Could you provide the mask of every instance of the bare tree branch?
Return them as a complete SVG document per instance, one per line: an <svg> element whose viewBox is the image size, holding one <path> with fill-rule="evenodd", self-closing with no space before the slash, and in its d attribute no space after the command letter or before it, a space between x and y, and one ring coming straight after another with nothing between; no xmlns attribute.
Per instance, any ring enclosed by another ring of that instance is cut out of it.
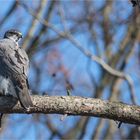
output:
<svg viewBox="0 0 140 140"><path fill-rule="evenodd" d="M90 98L86 98L75 96L50 96L52 97L46 96L32 96L32 99L35 107L33 108L28 112L27 112L21 107L19 103L17 104L13 107L13 100L15 103L15 100L13 98L11 102L11 97L1 96L0 99L0 112L5 113L28 113L28 114L32 113L36 113L55 114L63 114L74 115L89 116L105 118L114 120L116 121L120 121L125 123L134 124L140 125L140 107L135 105L130 105L118 102L112 102L106 101L99 99Z"/></svg>
<svg viewBox="0 0 140 140"><path fill-rule="evenodd" d="M128 84L130 92L131 97L133 104L137 104L136 97L135 99L135 94L133 82L132 78L127 74L123 72L117 70L108 65L103 59L95 55L94 55L89 51L84 49L84 47L76 40L75 39L69 32L60 32L55 26L51 24L47 21L38 17L35 16L37 15L34 15L33 11L29 8L23 3L17 3L24 8L35 18L42 24L48 27L54 31L55 32L62 37L67 39L78 49L85 55L93 61L95 61L97 63L105 70L110 74L113 76L124 79Z"/></svg>

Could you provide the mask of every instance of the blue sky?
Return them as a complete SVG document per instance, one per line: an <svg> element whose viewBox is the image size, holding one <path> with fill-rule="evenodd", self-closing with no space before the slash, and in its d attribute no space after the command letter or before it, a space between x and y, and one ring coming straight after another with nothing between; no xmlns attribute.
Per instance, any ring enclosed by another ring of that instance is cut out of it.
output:
<svg viewBox="0 0 140 140"><path fill-rule="evenodd" d="M61 60L66 66L72 74L70 78L71 82L75 82L75 90L72 95L77 95L82 96L91 97L93 92L91 89L93 85L92 85L90 77L87 73L87 67L88 60L86 56L82 54L79 50L68 41L64 41L62 44L58 44L56 47L62 55ZM8 126L6 126L6 131L1 135L1 139L9 139L10 134L14 139L19 138L24 131L24 140L28 140L29 138L32 140L36 139L37 132L36 128L43 132L45 128L45 133L43 133L42 139L47 139L50 134L48 128L39 122L33 121L34 115L14 115L13 114L8 117ZM12 28L16 28L20 29L23 34L26 34L26 30L28 27L32 18L32 16L27 13L23 8L19 7L19 13L14 13L16 15L12 15L1 28L1 33L0 35L2 39L4 32L8 29ZM75 119L79 119L79 117L73 116L67 117L64 122L60 121L60 115L49 115L54 117L52 118L56 128L61 129L67 130L67 126L72 127L73 123ZM126 25L120 25L112 29L112 32L115 32L114 43L113 48L111 48L114 53L118 50L118 46L121 39L123 39L124 34L127 29ZM122 0L121 3L116 6L114 4L114 11L117 11L119 16L123 19L127 19L127 16L131 13L132 8L130 4L124 0ZM75 39L79 41L83 46L86 49L90 50L93 54L97 54L94 44L89 43L90 38L83 32L75 34ZM55 82L56 79L51 77L48 74L44 75L45 69L42 73L41 84L38 90L41 92L48 88L48 91L51 83ZM126 72L131 75L136 84L135 88L136 90L137 98L140 99L139 90L139 86L136 85L139 84L139 77L134 73L132 73L133 69L130 72L129 69L133 67L134 63L132 63L138 59L134 55L131 61L130 61L128 66ZM0 0L0 8L1 10L0 15L0 21L14 1L12 0ZM100 70L100 66L94 62L91 62L90 68L93 75L97 83L99 82L100 78L101 71ZM90 134L92 134L94 127L93 125L97 126L96 125L98 118L91 117L88 125L87 134L84 139L89 139ZM130 94L128 90L128 87L124 81L122 87L122 94L125 89L125 94L122 95L120 100L124 102L130 103ZM55 12L51 22L62 31L60 24L60 20ZM32 58L33 60L40 61L44 54L43 53L48 51L43 49L43 51L41 50L36 54ZM105 49L104 43L101 36L98 40L99 47L103 55ZM86 79L87 84L90 88L89 89L85 87L85 89L80 90L78 81L83 79L83 86ZM34 70L31 63L31 65L29 77L29 81L31 84L34 80ZM99 8L104 2L103 0L98 0L95 5L95 8ZM102 99L107 99L108 93L109 88L107 87L104 92L105 93ZM94 27L100 35L102 35L102 31L98 25ZM16 22L18 21L14 19L20 14L21 21ZM26 0L29 6L36 0L29 1ZM75 15L75 10L80 11L81 7L76 7L78 8L72 11ZM50 29L50 34L47 36L56 35ZM114 21L118 20L112 15L110 18ZM45 63L42 67L46 68ZM68 26L72 26L70 22ZM69 6L66 1L66 6ZM62 91L65 90L62 86ZM58 88L61 86L57 84ZM138 70L140 67L135 68ZM17 121L19 123L13 123ZM31 85L31 87L35 87ZM40 25L40 23L37 24ZM42 117L43 119L43 114ZM115 126L115 121L114 124Z"/></svg>

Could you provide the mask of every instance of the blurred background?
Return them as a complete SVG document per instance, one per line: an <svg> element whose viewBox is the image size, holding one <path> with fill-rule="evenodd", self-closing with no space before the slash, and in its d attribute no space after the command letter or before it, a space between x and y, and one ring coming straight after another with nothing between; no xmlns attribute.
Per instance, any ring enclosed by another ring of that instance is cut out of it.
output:
<svg viewBox="0 0 140 140"><path fill-rule="evenodd" d="M33 94L44 95L67 95L67 90L70 90L71 95L75 96L90 97L114 101L118 101L131 104L133 103L131 97L128 85L125 81L109 74L98 64L91 60L81 49L88 50L92 54L101 58L113 68L128 74L132 77L134 83L135 97L137 100L136 104L140 106L140 65L140 50L139 46L140 40L140 10L136 7L132 8L132 3L128 0L55 0L0 0L0 38L2 38L5 31L12 28L18 29L22 32L24 37L19 44L28 52L30 63L29 83ZM11 114L5 116L2 122L2 129L0 132L0 139L5 140L17 140L21 139L25 140L64 139L81 139L85 140L90 139L132 139L140 138L138 128L134 125L122 124L120 129L118 129L118 122L110 120L92 117L72 116L68 116L62 121L61 119L62 115L52 114L34 114L30 115L20 114ZM78 44L81 47L78 49Z"/></svg>

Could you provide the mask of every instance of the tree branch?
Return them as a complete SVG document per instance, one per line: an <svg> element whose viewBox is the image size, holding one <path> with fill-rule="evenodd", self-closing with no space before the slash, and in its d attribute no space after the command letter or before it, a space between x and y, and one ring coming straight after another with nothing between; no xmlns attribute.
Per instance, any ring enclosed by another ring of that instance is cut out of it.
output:
<svg viewBox="0 0 140 140"><path fill-rule="evenodd" d="M0 97L0 112L3 113L30 113L36 113L55 114L63 114L74 115L89 116L105 118L123 122L125 123L134 124L140 125L140 107L135 105L128 105L123 103L117 102L103 101L105 100L90 98L85 98L77 96L39 96L35 95L37 96L31 96L35 107L33 108L28 112L27 112L21 107L19 103L17 105L15 99L11 97L3 96Z"/></svg>
<svg viewBox="0 0 140 140"><path fill-rule="evenodd" d="M95 61L97 63L105 70L111 75L116 77L124 79L128 84L130 91L131 97L133 104L137 104L137 99L136 101L135 95L134 86L132 78L127 74L123 72L117 70L113 68L109 65L101 58L97 56L92 54L89 50L84 49L84 47L72 36L68 30L63 32L59 31L54 25L50 23L46 20L43 19L36 16L30 8L28 8L28 6L23 3L19 2L16 4L18 4L28 11L28 12L42 24L45 26L50 28L51 29L60 36L67 39L68 40L78 49L85 55L93 61Z"/></svg>

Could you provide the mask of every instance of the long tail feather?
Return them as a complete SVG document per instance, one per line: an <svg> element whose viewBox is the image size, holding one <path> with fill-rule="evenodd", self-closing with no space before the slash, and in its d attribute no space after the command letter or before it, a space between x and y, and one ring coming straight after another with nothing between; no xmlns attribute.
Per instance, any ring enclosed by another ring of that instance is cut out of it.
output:
<svg viewBox="0 0 140 140"><path fill-rule="evenodd" d="M27 88L21 89L18 87L17 88L17 96L19 100L22 107L26 109L31 108L29 107L33 107L33 104L31 98L29 94L29 90Z"/></svg>

